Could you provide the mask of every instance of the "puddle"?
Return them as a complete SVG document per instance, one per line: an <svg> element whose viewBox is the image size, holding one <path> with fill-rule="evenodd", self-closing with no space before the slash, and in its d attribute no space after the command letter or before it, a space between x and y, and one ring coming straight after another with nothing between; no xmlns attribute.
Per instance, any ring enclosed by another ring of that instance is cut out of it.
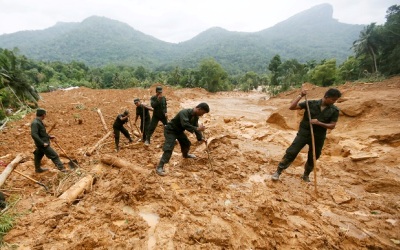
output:
<svg viewBox="0 0 400 250"><path fill-rule="evenodd" d="M150 229L148 231L149 238L148 242L148 246L147 249L154 249L156 244L156 239L154 235L155 231L155 228L159 220L159 216L157 214L145 211L140 211L139 214L148 224L150 227Z"/></svg>

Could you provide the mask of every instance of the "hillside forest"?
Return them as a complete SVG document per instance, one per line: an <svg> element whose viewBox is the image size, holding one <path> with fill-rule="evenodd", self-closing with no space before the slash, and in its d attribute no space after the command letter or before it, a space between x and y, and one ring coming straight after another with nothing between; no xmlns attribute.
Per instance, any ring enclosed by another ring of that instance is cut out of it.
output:
<svg viewBox="0 0 400 250"><path fill-rule="evenodd" d="M350 45L354 53L338 66L336 58L329 58L319 61L313 60L302 63L297 59L282 60L280 55L276 54L265 67L265 73L258 73L251 71L238 75L229 75L218 61L211 57L205 58L198 62L197 68L188 68L172 67L167 70L150 70L142 66L134 67L111 64L103 67L90 67L81 62L75 61L67 63L56 61L36 61L19 54L18 48L11 50L0 48L0 120L7 119L7 110L17 110L22 107L29 108L37 107L40 92L47 92L57 89L78 86L83 86L94 89L124 89L136 87L147 88L156 82L178 88L203 88L210 92L239 90L248 91L255 89L260 89L274 95L307 82L323 87L342 84L348 81L373 81L387 77L400 74L400 19L400 5L392 5L386 12L386 21L383 25L369 24L359 33L359 38Z"/></svg>

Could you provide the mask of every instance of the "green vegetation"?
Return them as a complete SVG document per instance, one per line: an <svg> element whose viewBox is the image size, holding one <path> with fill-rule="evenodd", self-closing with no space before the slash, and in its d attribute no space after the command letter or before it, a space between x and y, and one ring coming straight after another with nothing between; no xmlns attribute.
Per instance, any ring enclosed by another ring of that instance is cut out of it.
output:
<svg viewBox="0 0 400 250"><path fill-rule="evenodd" d="M39 97L38 92L52 91L61 88L76 86L101 89L142 87L146 88L156 82L164 83L171 86L190 88L201 87L211 92L232 90L236 89L246 91L259 88L273 95L290 88L298 86L307 81L320 86L329 86L357 80L370 81L380 80L385 77L400 74L400 25L400 5L393 5L388 9L386 17L387 21L382 25L371 24L361 31L358 39L353 42L354 56L350 56L341 64L337 66L337 58L327 58L320 61L312 60L302 63L296 59L283 60L280 54L271 55L271 60L263 65L263 74L256 70L248 70L244 72L237 70L233 72L225 69L219 59L235 66L235 57L224 57L221 53L225 48L216 48L216 52L210 51L210 56L197 62L193 67L187 67L195 61L187 61L186 67L177 66L173 63L152 69L145 64L136 66L117 65L111 64L99 67L89 67L84 62L36 61L19 54L17 49L12 50L0 49L0 120L4 119L7 109L36 108ZM269 55L257 55L259 61L265 60ZM209 37L199 36L200 41Z"/></svg>
<svg viewBox="0 0 400 250"><path fill-rule="evenodd" d="M11 195L8 199L7 206L8 207L4 208L0 214L0 246L4 245L3 244L3 238L7 233L9 231L13 228L15 220L16 220L19 215L16 213L14 208L17 203L19 202L20 198L14 195Z"/></svg>

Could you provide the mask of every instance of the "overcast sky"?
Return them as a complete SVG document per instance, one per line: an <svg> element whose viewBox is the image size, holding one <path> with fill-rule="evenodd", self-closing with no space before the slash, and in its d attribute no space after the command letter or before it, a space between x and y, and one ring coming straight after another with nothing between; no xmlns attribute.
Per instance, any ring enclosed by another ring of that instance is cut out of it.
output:
<svg viewBox="0 0 400 250"><path fill-rule="evenodd" d="M333 7L333 17L343 23L354 24L369 24L373 22L381 25L386 21L385 17L387 8L395 4L400 4L398 0L277 0L273 1L265 0L0 0L0 34L11 33L24 30L39 30L48 28L59 22L80 22L93 15L102 16L126 23L135 29L164 41L175 43L185 41L212 27L220 27L232 31L254 32L268 28L300 12L322 3L330 3Z"/></svg>

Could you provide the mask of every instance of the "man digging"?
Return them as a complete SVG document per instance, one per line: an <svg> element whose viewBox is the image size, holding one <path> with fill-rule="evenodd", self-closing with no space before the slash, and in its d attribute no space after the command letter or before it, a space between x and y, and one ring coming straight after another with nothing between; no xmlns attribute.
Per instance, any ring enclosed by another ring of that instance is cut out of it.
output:
<svg viewBox="0 0 400 250"><path fill-rule="evenodd" d="M194 132L198 141L205 141L202 135L201 131L206 130L205 126L198 124L199 117L210 111L209 107L207 103L199 103L195 108L191 109L184 109L179 112L165 127L164 132L165 140L163 148L163 154L157 167L156 168L156 173L161 176L166 175L164 168L164 164L168 163L172 155L173 150L175 146L175 142L177 139L181 147L182 156L185 158L196 158L196 156L192 154L189 154L191 143L190 141L184 132L186 130L192 133Z"/></svg>
<svg viewBox="0 0 400 250"><path fill-rule="evenodd" d="M326 136L327 129L334 129L338 120L339 114L339 109L333 104L342 96L339 90L331 88L327 91L322 99L308 101L309 110L311 115L311 122L309 119L308 112L304 112L304 115L299 127L299 130L294 140L287 150L279 164L276 171L272 176L272 181L277 181L284 170L289 167L303 147L309 145L308 158L305 164L305 169L302 178L305 182L310 182L309 175L313 170L314 166L312 147L312 139L310 127L310 122L312 125L315 142L315 155L317 160L320 157ZM306 90L303 90L291 103L289 110L307 109L307 105L306 102L298 102L307 94Z"/></svg>
<svg viewBox="0 0 400 250"><path fill-rule="evenodd" d="M37 149L33 152L34 156L34 160L35 170L36 173L41 173L46 171L49 169L41 168L41 161L44 155L48 158L52 160L52 162L56 165L57 169L63 172L67 172L64 166L55 150L50 146L50 139L55 139L55 137L47 134L46 129L43 122L46 116L46 110L38 108L36 112L36 118L32 121L31 126L31 136L33 139Z"/></svg>

